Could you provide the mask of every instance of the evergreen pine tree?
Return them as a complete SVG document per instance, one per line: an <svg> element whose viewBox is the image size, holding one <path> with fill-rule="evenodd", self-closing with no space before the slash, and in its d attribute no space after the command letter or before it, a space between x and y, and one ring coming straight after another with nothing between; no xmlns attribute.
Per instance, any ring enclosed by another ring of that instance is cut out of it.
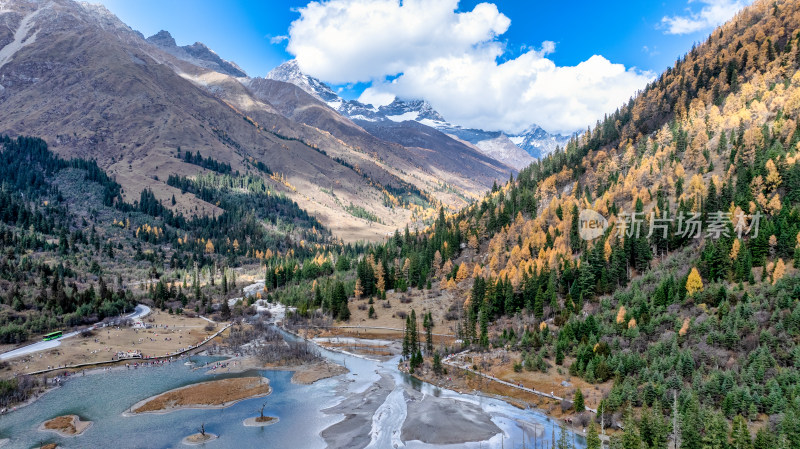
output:
<svg viewBox="0 0 800 449"><path fill-rule="evenodd" d="M577 253L581 248L582 240L579 234L579 213L577 205L573 205L572 209L572 213L570 231L569 238L570 236L570 245L573 253Z"/></svg>
<svg viewBox="0 0 800 449"><path fill-rule="evenodd" d="M696 397L692 396L689 400L684 408L681 418L680 427L681 449L702 449L701 431L702 423L699 411L699 405Z"/></svg>
<svg viewBox="0 0 800 449"><path fill-rule="evenodd" d="M438 351L434 352L433 359L433 364L432 368L435 374L438 375L442 375L443 371L441 360L441 356L440 356Z"/></svg>
<svg viewBox="0 0 800 449"><path fill-rule="evenodd" d="M586 449L601 449L601 441L598 434L596 425L593 419L589 426L586 438Z"/></svg>
<svg viewBox="0 0 800 449"><path fill-rule="evenodd" d="M753 449L770 449L778 447L778 443L776 440L775 435L771 432L762 427L757 432L755 440L753 445Z"/></svg>
<svg viewBox="0 0 800 449"><path fill-rule="evenodd" d="M734 449L753 449L753 445L751 435L748 429L746 420L741 415L737 415L733 421L731 432L731 444Z"/></svg>
<svg viewBox="0 0 800 449"><path fill-rule="evenodd" d="M488 348L489 344L488 333L488 314L485 306L482 306L480 310L480 336L479 343L482 348Z"/></svg>
<svg viewBox="0 0 800 449"><path fill-rule="evenodd" d="M566 427L563 421L559 428L559 437L557 443L555 447L557 449L574 449L572 444L570 440L569 432Z"/></svg>
<svg viewBox="0 0 800 449"><path fill-rule="evenodd" d="M411 325L410 316L407 316L405 325L403 341L402 348L402 355L404 359L408 358L411 352L410 335L410 329Z"/></svg>
<svg viewBox="0 0 800 449"><path fill-rule="evenodd" d="M573 402L575 410L578 413L585 411L585 406L584 397L580 388L578 388L574 394Z"/></svg>
<svg viewBox="0 0 800 449"><path fill-rule="evenodd" d="M223 298L222 303L220 309L220 314L223 320L227 320L230 319L231 315L231 310L229 306L227 298Z"/></svg>
<svg viewBox="0 0 800 449"><path fill-rule="evenodd" d="M728 445L728 425L727 421L721 413L714 413L708 421L706 425L706 432L703 440L704 444L704 447L713 448L718 448L725 449Z"/></svg>
<svg viewBox="0 0 800 449"><path fill-rule="evenodd" d="M434 326L431 312L428 312L425 316L426 345L426 351L429 353L433 351L433 336L432 331Z"/></svg>
<svg viewBox="0 0 800 449"><path fill-rule="evenodd" d="M340 302L338 316L339 314L339 319L343 321L349 321L351 315L346 298L344 301Z"/></svg>
<svg viewBox="0 0 800 449"><path fill-rule="evenodd" d="M632 410L629 406L625 414L624 423L624 432L622 438L622 449L641 449L642 443L638 430L638 427L635 422Z"/></svg>
<svg viewBox="0 0 800 449"><path fill-rule="evenodd" d="M419 336L417 328L416 314L414 309L412 309L410 317L410 326L409 324L410 337L409 348L412 353L418 351L419 347Z"/></svg>

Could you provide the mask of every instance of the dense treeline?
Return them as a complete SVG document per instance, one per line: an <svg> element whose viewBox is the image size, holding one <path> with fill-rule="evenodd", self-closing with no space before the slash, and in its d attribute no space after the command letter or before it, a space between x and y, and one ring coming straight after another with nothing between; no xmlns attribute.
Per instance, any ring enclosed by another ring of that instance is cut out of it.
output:
<svg viewBox="0 0 800 449"><path fill-rule="evenodd" d="M164 268L207 273L213 287L214 279L222 272L223 296L236 283L227 281L224 276L234 276L228 267L280 256L311 267L305 260L313 260L329 235L320 223L284 196L275 194L261 178L234 174L228 165L187 153L187 161L215 171L192 179L170 176L169 183L224 209L222 214L211 216L199 214L188 217L174 211L157 199L151 190L145 189L133 204L122 202L121 187L93 162L79 159L65 160L52 153L41 139L22 137L14 139L3 136L0 140L0 240L5 250L0 260L0 343L20 343L31 335L113 317L131 309L137 300L132 291L125 289L120 276L112 289L102 278L108 264L126 270L118 264L150 264L149 277L160 278ZM144 292L157 307L173 309L192 306L197 310L210 311L212 298L200 288L196 273L190 290L161 278ZM330 272L324 265L321 271L305 270L307 279ZM78 201L76 190L82 191L80 211L71 209ZM117 217L111 223L98 219L100 215ZM69 190L69 202L62 189ZM79 189L70 183L82 183Z"/></svg>
<svg viewBox="0 0 800 449"><path fill-rule="evenodd" d="M92 286L82 289L68 279L75 277L75 272L61 264L54 266L28 256L30 252L43 251L65 256L80 251L80 247L100 249L100 241L93 227L89 236L72 225L75 219L65 204L61 193L52 181L59 171L70 169L83 172L83 181L99 187L104 206L121 205L121 188L91 161L79 159L65 160L53 154L41 139L22 137L14 139L5 136L0 139L0 183L3 187L0 193L0 242L5 250L0 260L0 280L5 282L5 291L0 300L9 309L0 315L0 343L18 343L26 340L29 334L46 332L57 328L95 321L130 310L133 304L133 296L121 290L112 291L100 277L98 291ZM25 288L38 279L39 289Z"/></svg>
<svg viewBox="0 0 800 449"><path fill-rule="evenodd" d="M184 153L183 160L184 162L199 166L206 169L222 174L234 174L232 168L230 164L220 162L210 157L204 158L199 152L199 151L194 154L188 151ZM179 146L178 149L177 157L180 158L181 150ZM238 175L238 170L235 174Z"/></svg>

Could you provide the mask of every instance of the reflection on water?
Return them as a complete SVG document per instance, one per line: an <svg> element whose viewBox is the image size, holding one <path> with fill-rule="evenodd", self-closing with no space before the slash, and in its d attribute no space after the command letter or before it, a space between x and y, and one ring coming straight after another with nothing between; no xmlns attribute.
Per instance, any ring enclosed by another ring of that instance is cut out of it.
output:
<svg viewBox="0 0 800 449"><path fill-rule="evenodd" d="M501 401L474 395L464 395L430 385L397 370L397 359L380 362L323 350L322 355L347 366L350 374L320 381L312 385L297 385L290 382L292 372L266 370L257 372L270 379L273 392L266 399L265 415L279 417L279 424L265 427L243 427L243 420L257 415L265 399L259 398L243 401L225 409L207 410L183 410L161 415L148 414L123 418L122 413L138 401L174 388L197 382L234 376L223 372L207 376L204 369L193 369L223 359L219 357L191 357L194 366L186 366L186 358L163 366L122 369L75 376L58 389L48 393L32 404L0 418L0 438L12 438L8 447L28 448L52 442L63 448L107 447L113 442L114 449L137 448L165 448L180 447L181 438L197 432L202 423L207 431L219 435L220 439L204 444L204 448L322 448L326 446L319 433L325 428L342 419L342 415L326 415L320 411L340 402L344 396L364 391L379 378L378 372L391 375L398 385L407 385L420 392L438 397L466 400L480 405L504 432L486 443L452 447L522 447L523 437L528 448L535 442L551 441L551 432L558 427L542 412L517 409ZM63 414L75 414L94 423L92 427L79 437L63 438L51 433L38 432L37 428L44 421ZM536 436L529 434L520 423L538 423L544 427L544 434ZM582 436L576 436L580 448L584 445ZM407 447L423 447L410 442Z"/></svg>
<svg viewBox="0 0 800 449"><path fill-rule="evenodd" d="M409 385L414 389L418 391L422 392L423 384L424 382L415 377L414 377L404 372L402 374L402 378L405 383Z"/></svg>

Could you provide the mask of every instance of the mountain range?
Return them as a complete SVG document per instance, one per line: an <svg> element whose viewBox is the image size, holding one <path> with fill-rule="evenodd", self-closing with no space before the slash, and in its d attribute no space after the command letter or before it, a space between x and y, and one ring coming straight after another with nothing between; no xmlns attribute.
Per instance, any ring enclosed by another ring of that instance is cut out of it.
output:
<svg viewBox="0 0 800 449"><path fill-rule="evenodd" d="M345 100L333 91L330 86L318 79L303 73L296 60L290 60L280 65L268 73L266 78L294 84L340 113L363 125L366 122L381 123L385 126L372 125L365 128L379 129L387 126L386 122L399 122L414 121L442 132L464 143L468 143L485 154L518 169L522 169L531 163L551 153L558 147L564 147L571 137L550 133L534 124L519 134L507 134L501 131L495 131L461 127L450 123L426 101L418 99L404 100L396 97L392 102L386 105L375 106L354 100ZM398 128L389 123L389 128Z"/></svg>
<svg viewBox="0 0 800 449"><path fill-rule="evenodd" d="M325 91L321 82L315 89L300 83L250 77L233 62L227 61L201 43L180 47L166 30L147 38L124 23L102 6L59 0L46 3L22 0L3 4L0 18L0 134L40 136L60 156L93 159L123 186L123 197L131 201L147 188L166 204L175 198L172 208L189 216L218 215L223 211L217 206L166 184L169 175L194 176L207 171L178 157L188 151L227 165L239 173L260 176L278 193L293 200L345 240L378 239L406 224L420 225L442 206L455 210L467 204L497 181L504 181L520 167L488 156L477 146L416 122L394 128L384 123L337 112L328 105L337 95ZM441 118L433 110L426 118ZM420 111L423 104L409 103ZM393 115L403 107L395 105Z"/></svg>

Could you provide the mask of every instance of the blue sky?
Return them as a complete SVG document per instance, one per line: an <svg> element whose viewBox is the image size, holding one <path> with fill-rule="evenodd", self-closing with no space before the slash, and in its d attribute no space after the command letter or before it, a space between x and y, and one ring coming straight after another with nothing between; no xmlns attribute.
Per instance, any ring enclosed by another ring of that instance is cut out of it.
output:
<svg viewBox="0 0 800 449"><path fill-rule="evenodd" d="M162 29L168 30L180 45L203 42L224 58L235 61L251 76L263 76L272 68L297 54L303 69L338 87L345 98L359 97L368 86L367 99L376 99L382 95L431 96L435 107L442 109L469 125L490 121L497 110L481 111L476 97L475 104L449 104L448 97L436 98L441 86L430 93L422 86L433 68L442 69L441 57L449 57L453 63L444 67L447 71L473 63L486 79L510 79L514 82L543 70L553 73L551 78L565 78L559 68L578 66L598 54L603 58L585 66L582 71L609 71L604 81L587 86L560 86L564 91L585 89L587 93L577 97L547 98L564 106L592 97L581 120L587 120L612 104L618 104L671 64L696 42L702 41L718 22L725 20L750 0L581 1L557 2L494 0L490 9L476 0L428 0L417 5L424 9L435 3L442 5L437 16L443 29L457 21L460 13L475 13L475 33L484 36L449 43L450 54L433 55L430 48L413 48L427 57L413 58L406 53L390 54L405 41L426 40L425 31L404 36L399 42L386 45L389 56L405 62L393 65L364 49L356 48L349 52L325 45L341 32L362 23L363 17L353 12L367 0L337 0L310 8L307 1L209 0L101 0L103 4L127 24L148 36ZM557 120L555 111L538 114L533 107L542 103L542 92L549 89L541 84L530 88L530 115L551 129L567 132L578 124L563 117ZM421 0L405 0L402 7L389 8L377 20L377 31L365 31L347 46L357 47L366 41L385 42L380 35L380 19L393 23L393 14L400 15ZM526 61L525 74L509 74L512 64L502 65L518 58ZM495 93L503 107L523 109L528 106L504 100L503 93ZM604 102L595 97L594 91L607 89L617 96ZM520 128L526 119L509 116L498 119L515 123L507 128ZM454 53L475 51L471 60L454 62ZM315 50L330 54L330 63L319 62ZM329 27L315 36L316 30L338 19L343 23ZM461 91L448 92L451 98L476 85L464 84ZM460 110L470 110L471 117L459 117ZM357 68L339 71L338 63ZM438 28L438 22L424 22L428 28ZM533 50L539 51L528 58L519 57ZM614 64L622 64L625 74L614 68ZM290 26L296 21L295 31L290 34ZM366 54L363 61L356 59L358 54ZM392 83L399 73L407 75ZM497 67L485 63L493 58Z"/></svg>

